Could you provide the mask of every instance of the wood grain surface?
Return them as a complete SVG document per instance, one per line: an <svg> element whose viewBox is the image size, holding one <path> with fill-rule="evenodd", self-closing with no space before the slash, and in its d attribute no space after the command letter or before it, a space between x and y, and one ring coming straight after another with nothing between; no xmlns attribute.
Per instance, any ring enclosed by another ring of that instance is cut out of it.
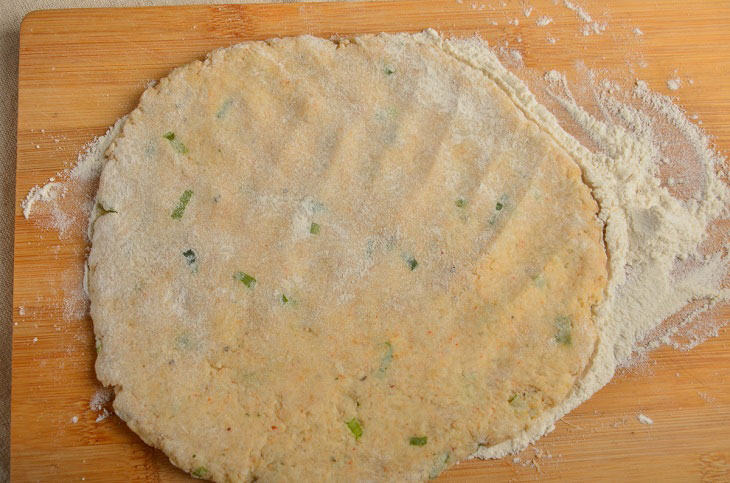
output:
<svg viewBox="0 0 730 483"><path fill-rule="evenodd" d="M92 326L82 304L78 304L86 248L80 214L63 233L47 228L54 215L47 210L29 221L23 218L20 203L30 189L75 161L82 146L135 106L148 81L163 77L172 67L203 57L209 50L247 40L308 33L321 36L421 30L430 26L446 34L467 35L478 33L495 45L506 40L520 51L529 73L555 68L574 74L578 59L594 69L622 69L627 77L645 79L654 90L667 92L666 80L677 74L695 82L674 93L689 112L697 113L721 150L730 149L730 1L682 0L582 2L596 20L609 23L604 34L585 36L579 32L583 23L574 12L551 0L471 2L426 0L410 2L298 4L39 11L28 15L22 25L20 54L15 253L11 447L12 481L176 481L190 478L172 466L161 452L149 448L114 415L96 422L100 412L89 409L90 398L98 388L93 369L94 354ZM441 481L559 480L730 481L730 330L724 330L689 353L659 348L637 369L622 372L590 400L556 424L556 430L514 459L464 462L442 475ZM555 19L548 27L538 27L534 20L545 14ZM638 423L639 412L655 420L653 426ZM730 318L729 309L715 312L717 322ZM530 17L524 15L524 6L534 7ZM547 35L559 40L550 45ZM80 190L94 192L90 184Z"/></svg>

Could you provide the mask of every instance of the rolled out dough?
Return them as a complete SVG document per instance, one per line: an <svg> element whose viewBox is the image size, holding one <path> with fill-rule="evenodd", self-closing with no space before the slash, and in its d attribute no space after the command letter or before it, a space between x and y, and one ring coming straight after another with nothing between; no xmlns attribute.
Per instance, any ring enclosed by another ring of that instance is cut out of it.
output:
<svg viewBox="0 0 730 483"><path fill-rule="evenodd" d="M543 128L528 119L488 76L450 55L435 34L362 36L338 43L306 36L246 43L212 53L207 60L181 67L146 92L109 151L98 193L89 266L91 309L99 352L95 370L101 382L115 388L114 411L149 444L162 449L176 465L193 475L218 481L339 481L418 480L433 477L482 446L500 443L528 427L538 416L564 400L589 365L598 333L591 316L606 284L606 257L595 203L577 165Z"/></svg>

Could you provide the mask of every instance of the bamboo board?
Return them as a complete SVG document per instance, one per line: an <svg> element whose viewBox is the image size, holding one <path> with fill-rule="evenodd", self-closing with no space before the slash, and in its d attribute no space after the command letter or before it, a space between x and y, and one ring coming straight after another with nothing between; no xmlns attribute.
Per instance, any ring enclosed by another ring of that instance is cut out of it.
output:
<svg viewBox="0 0 730 483"><path fill-rule="evenodd" d="M39 11L26 16L21 29L17 163L11 457L13 481L182 481L190 478L172 466L163 454L146 446L115 416L96 422L99 413L89 410L89 399L98 387L93 370L94 351L91 321L78 307L64 307L66 292L78 289L86 247L81 235L65 236L23 218L20 203L30 189L75 161L81 147L134 107L147 82L165 75L171 68L199 58L212 49L248 40L306 33L322 36L421 30L431 26L446 34L471 35L477 32L493 44L506 39L519 48L527 68L571 70L578 58L594 68L622 67L632 51L634 66L645 60L647 66L633 71L654 89L667 92L665 82L680 67L682 77L695 79L693 87L677 91L683 106L699 115L721 149L730 150L730 1L671 0L588 3L586 9L610 25L603 35L581 36L581 22L575 13L548 0L501 2L424 0L411 2L298 4ZM560 480L730 481L730 330L721 330L720 335L687 353L666 349L656 350L640 371L625 372L558 424L555 431L538 442L539 458L532 447L520 455L521 460L467 461L443 474L441 481ZM541 14L553 17L554 23L542 28L534 23ZM655 420L653 425L641 425L635 417L641 412ZM535 7L530 17L524 16L524 5ZM727 309L715 315L719 320L730 316ZM545 41L548 34L560 40L553 45ZM641 38L632 33L635 26L645 32Z"/></svg>

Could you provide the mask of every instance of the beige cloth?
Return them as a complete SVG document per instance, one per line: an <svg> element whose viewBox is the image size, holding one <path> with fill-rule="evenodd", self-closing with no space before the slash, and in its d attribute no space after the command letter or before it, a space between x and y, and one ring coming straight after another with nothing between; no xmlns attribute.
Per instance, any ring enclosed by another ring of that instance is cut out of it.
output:
<svg viewBox="0 0 730 483"><path fill-rule="evenodd" d="M9 439L11 367L12 303L12 285L15 175L16 157L17 86L19 39L19 29L22 18L30 11L45 9L165 5L207 3L203 0L156 0L152 1L130 0L5 0L0 7L0 87L2 91L0 98L0 279L0 481L7 481L9 477ZM251 0L244 2L237 2L233 0L206 0L210 4L227 3L255 3L276 2L281 0Z"/></svg>

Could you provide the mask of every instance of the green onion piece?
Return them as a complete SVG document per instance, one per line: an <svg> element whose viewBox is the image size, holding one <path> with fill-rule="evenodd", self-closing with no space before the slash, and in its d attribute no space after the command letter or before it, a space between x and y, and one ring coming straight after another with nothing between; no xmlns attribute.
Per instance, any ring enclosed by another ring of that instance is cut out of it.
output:
<svg viewBox="0 0 730 483"><path fill-rule="evenodd" d="M418 263L416 259L411 256L409 256L408 258L407 256L406 262L408 265L411 271L413 271L418 265Z"/></svg>
<svg viewBox="0 0 730 483"><path fill-rule="evenodd" d="M366 245L365 252L366 258L371 259L372 258L374 249L375 243L373 239L368 239Z"/></svg>
<svg viewBox="0 0 730 483"><path fill-rule="evenodd" d="M385 342L386 350L384 355L381 360L380 366L378 370L379 374L383 374L388 368L392 360L393 356L393 350L392 346L390 342Z"/></svg>
<svg viewBox="0 0 730 483"><path fill-rule="evenodd" d="M96 350L97 353L101 351L103 346L103 345L101 341L97 341L95 346Z"/></svg>
<svg viewBox="0 0 730 483"><path fill-rule="evenodd" d="M228 100L224 101L220 108L217 112L215 117L219 119L223 118L233 103L233 99L226 99Z"/></svg>
<svg viewBox="0 0 730 483"><path fill-rule="evenodd" d="M206 467L202 466L201 466L197 468L190 474L193 476L197 478L201 478L207 475L208 471Z"/></svg>
<svg viewBox="0 0 730 483"><path fill-rule="evenodd" d="M346 422L347 427L348 427L354 436L357 441L362 435L363 433L362 427L360 421L356 418L352 418L351 420Z"/></svg>
<svg viewBox="0 0 730 483"><path fill-rule="evenodd" d="M180 154L184 154L188 152L187 147L183 143L178 140L173 132L167 132L162 136L170 142L174 150Z"/></svg>
<svg viewBox="0 0 730 483"><path fill-rule="evenodd" d="M188 148L185 145L178 141L173 141L173 146L176 151L181 154L184 154L188 152Z"/></svg>
<svg viewBox="0 0 730 483"><path fill-rule="evenodd" d="M509 403L513 406L521 406L523 401L522 400L521 396L519 394L515 393L515 394L511 396L508 400L508 404Z"/></svg>
<svg viewBox="0 0 730 483"><path fill-rule="evenodd" d="M310 234L314 235L318 235L320 232L320 225L316 223L313 222L310 227Z"/></svg>
<svg viewBox="0 0 730 483"><path fill-rule="evenodd" d="M192 343L188 336L184 335L179 335L181 336L176 337L176 348L181 349L187 349L191 347Z"/></svg>
<svg viewBox="0 0 730 483"><path fill-rule="evenodd" d="M284 304L288 303L289 300L285 294L282 294L281 299L282 303Z"/></svg>
<svg viewBox="0 0 730 483"><path fill-rule="evenodd" d="M242 282L246 287L250 288L254 288L256 283L256 279L252 276L243 272L235 272L233 276L235 280Z"/></svg>
<svg viewBox="0 0 730 483"><path fill-rule="evenodd" d="M192 249L189 249L184 252L183 253L183 257L184 256L188 265L192 265L196 262L197 258L196 254L195 253Z"/></svg>
<svg viewBox="0 0 730 483"><path fill-rule="evenodd" d="M427 444L427 436L411 436L409 440L409 444L413 446L423 446Z"/></svg>
<svg viewBox="0 0 730 483"><path fill-rule="evenodd" d="M174 219L181 219L186 208L193 194L193 190L185 190L181 196L178 204L170 216Z"/></svg>
<svg viewBox="0 0 730 483"><path fill-rule="evenodd" d="M570 318L566 316L557 316L555 320L555 325L556 329L555 340L559 343L563 345L572 345L572 323Z"/></svg>
<svg viewBox="0 0 730 483"><path fill-rule="evenodd" d="M545 281L544 277L542 273L541 273L536 276L532 278L533 283L538 287L541 288L545 287Z"/></svg>
<svg viewBox="0 0 730 483"><path fill-rule="evenodd" d="M456 199L455 204L458 208L464 208L466 205L466 199L462 197L460 197Z"/></svg>
<svg viewBox="0 0 730 483"><path fill-rule="evenodd" d="M387 75L391 75L395 73L395 70L392 68L388 66L387 65L384 69L384 73Z"/></svg>
<svg viewBox="0 0 730 483"><path fill-rule="evenodd" d="M507 194L505 193L506 194L502 194L496 203L495 207L496 211L501 211L505 206L509 198Z"/></svg>

